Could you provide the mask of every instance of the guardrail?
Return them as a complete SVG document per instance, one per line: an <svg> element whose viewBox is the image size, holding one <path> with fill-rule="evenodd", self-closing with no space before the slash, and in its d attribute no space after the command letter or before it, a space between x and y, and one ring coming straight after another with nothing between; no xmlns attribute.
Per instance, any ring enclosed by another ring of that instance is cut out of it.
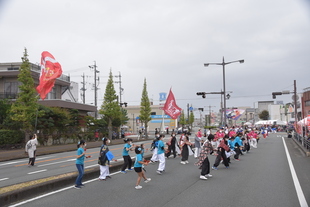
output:
<svg viewBox="0 0 310 207"><path fill-rule="evenodd" d="M293 137L296 141L298 141L303 148L309 152L310 152L310 138L306 137L303 136L296 133L295 134Z"/></svg>

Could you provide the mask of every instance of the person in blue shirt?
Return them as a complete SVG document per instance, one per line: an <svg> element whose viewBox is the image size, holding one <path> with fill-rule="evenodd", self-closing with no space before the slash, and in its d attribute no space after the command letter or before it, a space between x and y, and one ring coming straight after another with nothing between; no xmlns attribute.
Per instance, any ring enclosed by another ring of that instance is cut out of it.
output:
<svg viewBox="0 0 310 207"><path fill-rule="evenodd" d="M135 189L141 189L142 187L140 184L141 178L144 178L144 182L147 183L151 181L151 178L146 178L144 171L142 170L142 166L148 164L148 162L145 162L143 158L143 148L142 150L141 146L136 146L135 150L136 156L135 162L134 165L134 169L136 173L137 171L138 177L136 183Z"/></svg>
<svg viewBox="0 0 310 207"><path fill-rule="evenodd" d="M236 153L234 156L234 157L236 161L240 161L239 156L241 153L241 149L243 146L243 144L241 138L243 134L242 132L238 132L235 138L232 143L233 147L234 145L234 150Z"/></svg>
<svg viewBox="0 0 310 207"><path fill-rule="evenodd" d="M125 169L128 167L128 171L132 171L134 169L131 169L132 165L132 160L129 154L129 151L132 151L134 146L134 144L132 144L132 139L129 138L127 139L128 138L124 139L125 144L124 146L122 156L123 154L124 163L121 170L121 173L126 173Z"/></svg>
<svg viewBox="0 0 310 207"><path fill-rule="evenodd" d="M86 142L84 140L80 140L78 143L77 147L78 147L77 151L76 162L76 166L78 170L78 176L75 182L75 188L79 189L85 185L82 184L82 180L84 173L84 160L85 158L89 158L92 156L86 156L85 152Z"/></svg>
<svg viewBox="0 0 310 207"><path fill-rule="evenodd" d="M159 165L157 170L156 172L161 175L162 173L165 169L165 149L164 147L165 145L163 141L164 135L160 135L158 142L158 144L157 157L159 161Z"/></svg>

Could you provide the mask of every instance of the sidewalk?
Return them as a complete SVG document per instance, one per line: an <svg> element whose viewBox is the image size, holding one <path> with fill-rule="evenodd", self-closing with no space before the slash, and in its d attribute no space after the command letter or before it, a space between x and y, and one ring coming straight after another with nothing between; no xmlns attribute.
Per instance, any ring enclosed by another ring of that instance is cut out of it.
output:
<svg viewBox="0 0 310 207"><path fill-rule="evenodd" d="M37 156L50 154L62 152L73 151L77 149L77 145L76 143L74 144L55 145L49 146L41 146L37 147L36 154ZM23 149L11 150L0 150L0 162L5 161L13 160L15 159L28 158L28 154L26 153L24 147ZM102 144L102 140L98 141L87 142L87 147L85 148L99 148ZM111 141L111 145L122 144L124 143L123 139L116 139ZM126 138L132 138L134 142L138 141L136 135L134 136L129 136ZM141 141L141 140L142 139L138 140Z"/></svg>

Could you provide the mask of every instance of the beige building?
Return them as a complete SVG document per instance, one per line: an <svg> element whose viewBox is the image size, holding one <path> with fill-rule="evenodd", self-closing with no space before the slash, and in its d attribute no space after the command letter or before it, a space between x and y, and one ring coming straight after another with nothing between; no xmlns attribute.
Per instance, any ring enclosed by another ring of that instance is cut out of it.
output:
<svg viewBox="0 0 310 207"><path fill-rule="evenodd" d="M164 114L163 110L161 109L162 105L151 105L151 120L148 124L148 131L152 133L153 131L154 133L156 128L162 132L165 131L166 133L167 127L170 133L172 131L172 129L176 129L176 124L177 120L174 120L170 118L170 116ZM138 106L129 106L125 108L127 111L128 116L129 120L127 124L127 131L136 134L141 130L144 129L144 125L140 121L139 117L140 113L140 105Z"/></svg>

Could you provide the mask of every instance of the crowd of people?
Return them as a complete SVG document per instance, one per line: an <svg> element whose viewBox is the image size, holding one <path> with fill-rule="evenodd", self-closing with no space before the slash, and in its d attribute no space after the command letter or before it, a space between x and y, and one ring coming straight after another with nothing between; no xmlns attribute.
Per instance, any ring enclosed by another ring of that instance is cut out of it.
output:
<svg viewBox="0 0 310 207"><path fill-rule="evenodd" d="M135 171L138 176L135 187L135 189L142 189L140 183L143 178L145 183L151 182L151 178L147 178L146 176L144 167L150 163L158 163L157 174L161 175L165 172L166 160L171 157L175 158L180 157L181 159L180 163L184 165L189 163L189 156L193 155L197 160L194 164L201 170L199 179L206 180L211 177L210 170L218 170L218 166L222 163L226 169L229 169L231 160L240 161L240 155L243 155L249 152L251 148L257 148L260 134L265 138L268 136L268 129L263 127L259 130L255 128L249 128L245 129L237 127L225 128L218 129L214 134L211 130L205 131L203 134L200 128L197 133L196 132L194 143L190 142L189 133L182 133L178 140L174 131L166 144L163 140L165 136L156 132L155 137L151 145L152 156L150 160L145 160L144 157L145 149L143 144L135 146L130 138L125 138L124 141L125 142L122 153L124 162L120 172L125 174L129 171ZM110 163L114 157L108 147L110 140L106 138L102 138L103 143L100 149L98 163L100 166L100 173L99 180L105 180L110 177L109 169ZM80 188L84 186L81 181L84 173L84 158L88 158L85 153L86 142L82 139L78 144L76 164L79 174L76 180L75 188ZM214 163L211 167L208 157L210 155L216 156ZM135 151L136 157L134 164L129 153L130 151Z"/></svg>

